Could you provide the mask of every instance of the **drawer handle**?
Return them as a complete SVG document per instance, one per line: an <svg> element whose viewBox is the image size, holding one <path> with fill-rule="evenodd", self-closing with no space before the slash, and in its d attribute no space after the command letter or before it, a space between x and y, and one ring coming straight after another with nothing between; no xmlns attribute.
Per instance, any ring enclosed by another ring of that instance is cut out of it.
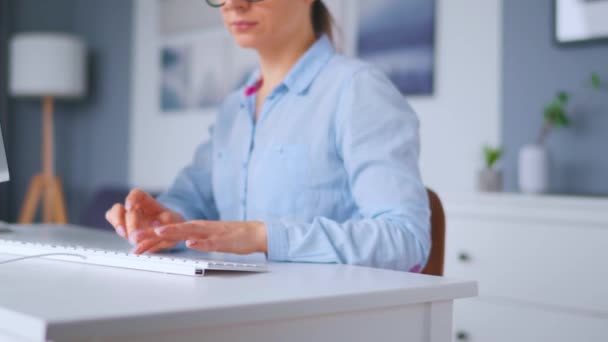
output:
<svg viewBox="0 0 608 342"><path fill-rule="evenodd" d="M468 253L464 252L460 252L458 256L459 261L463 262L464 263L471 261L471 257Z"/></svg>
<svg viewBox="0 0 608 342"><path fill-rule="evenodd" d="M458 331L456 334L456 339L459 341L468 341L470 340L469 335L467 332L463 331Z"/></svg>

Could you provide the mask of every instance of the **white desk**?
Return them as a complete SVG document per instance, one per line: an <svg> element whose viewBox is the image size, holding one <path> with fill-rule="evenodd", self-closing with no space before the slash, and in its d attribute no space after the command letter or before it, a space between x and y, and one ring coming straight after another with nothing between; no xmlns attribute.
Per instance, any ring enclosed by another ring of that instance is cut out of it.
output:
<svg viewBox="0 0 608 342"><path fill-rule="evenodd" d="M477 295L476 282L459 281L408 273L341 265L291 264L271 264L269 273L213 273L201 278L171 275L48 260L32 259L0 266L0 341L172 341L450 341L452 337L452 304L454 299ZM14 256L0 254L0 261Z"/></svg>

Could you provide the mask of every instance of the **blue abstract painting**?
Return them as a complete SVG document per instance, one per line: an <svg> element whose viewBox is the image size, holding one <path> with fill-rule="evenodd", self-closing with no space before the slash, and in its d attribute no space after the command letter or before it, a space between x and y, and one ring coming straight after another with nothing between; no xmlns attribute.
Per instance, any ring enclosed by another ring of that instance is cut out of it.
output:
<svg viewBox="0 0 608 342"><path fill-rule="evenodd" d="M357 0L359 17L356 53L358 57L371 63L381 68L404 95L428 95L433 94L435 38L435 0Z"/></svg>
<svg viewBox="0 0 608 342"><path fill-rule="evenodd" d="M161 107L163 111L174 111L183 110L189 106L189 100L187 94L187 90L190 80L189 68L190 58L190 50L186 47L166 47L161 50L162 55L161 60L162 65L161 90Z"/></svg>

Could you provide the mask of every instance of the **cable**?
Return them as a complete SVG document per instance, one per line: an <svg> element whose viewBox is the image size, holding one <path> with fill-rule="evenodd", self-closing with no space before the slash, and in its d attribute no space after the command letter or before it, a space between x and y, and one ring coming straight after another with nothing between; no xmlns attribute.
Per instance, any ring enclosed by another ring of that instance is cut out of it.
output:
<svg viewBox="0 0 608 342"><path fill-rule="evenodd" d="M45 257L50 256L70 256L77 257L83 259L87 259L87 257L83 255L78 254L66 253L46 253L44 254L39 254L35 255L27 256L11 259L0 261L0 265L19 261L28 259Z"/></svg>

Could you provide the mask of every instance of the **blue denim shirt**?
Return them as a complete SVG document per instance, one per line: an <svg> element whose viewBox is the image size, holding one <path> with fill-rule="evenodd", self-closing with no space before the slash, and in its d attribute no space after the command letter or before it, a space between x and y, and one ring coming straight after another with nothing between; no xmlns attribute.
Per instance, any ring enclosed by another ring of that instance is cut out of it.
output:
<svg viewBox="0 0 608 342"><path fill-rule="evenodd" d="M241 89L228 97L221 107L209 142L200 145L191 164L180 173L171 188L159 197L160 202L183 215L186 220L196 220L261 221L266 224L268 239L268 259L274 261L344 263L417 272L425 265L430 249L430 213L426 191L419 172L419 124L416 114L386 76L372 66L336 53L329 39L323 35L300 59L277 88L273 90L263 104L256 123L254 119L255 96ZM259 76L253 74L247 86L255 84Z"/></svg>

